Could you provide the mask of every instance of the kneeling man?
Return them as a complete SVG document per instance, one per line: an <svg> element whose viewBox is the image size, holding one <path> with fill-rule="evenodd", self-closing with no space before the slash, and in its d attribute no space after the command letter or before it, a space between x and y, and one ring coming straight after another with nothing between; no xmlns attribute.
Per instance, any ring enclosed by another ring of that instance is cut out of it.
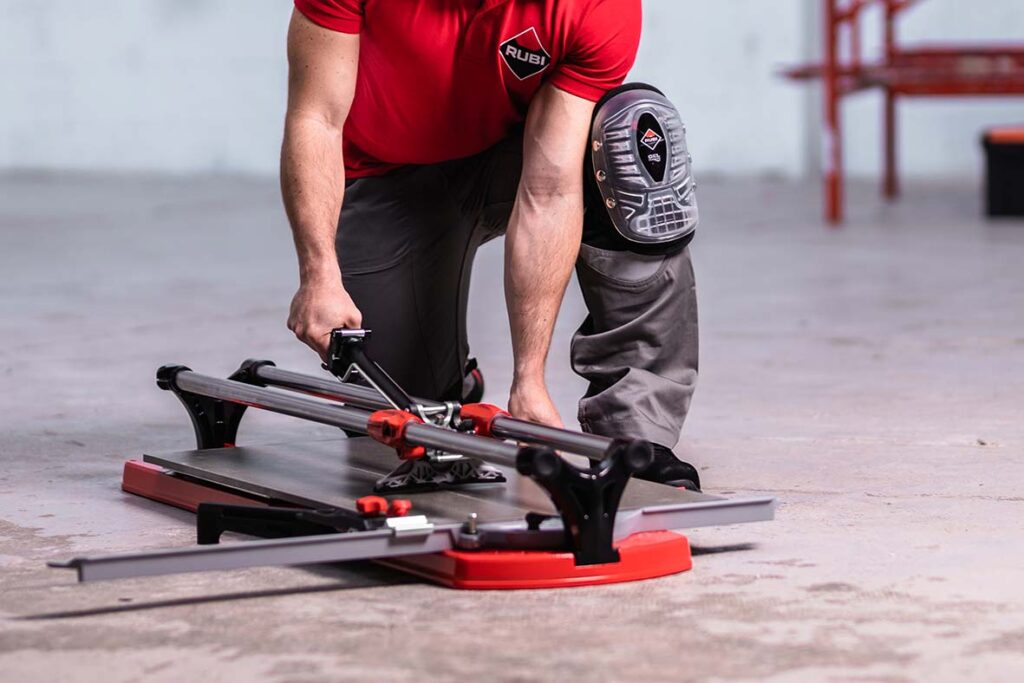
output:
<svg viewBox="0 0 1024 683"><path fill-rule="evenodd" d="M656 459L641 478L698 489L698 472L671 454L689 407L697 375L697 310L688 246L698 219L684 128L674 107L657 89L641 84L621 85L635 58L641 27L640 0L297 0L289 35L289 99L282 159L282 188L299 258L301 284L290 309L289 328L323 357L334 327L372 328L371 353L410 394L436 400L463 400L469 365L466 312L471 269L479 245L505 234L505 295L512 334L515 375L507 407L514 416L561 427L543 372L554 325L574 264L589 314L574 336L571 351L573 370L590 382L577 416L583 430L614 438L644 438L656 444Z"/></svg>

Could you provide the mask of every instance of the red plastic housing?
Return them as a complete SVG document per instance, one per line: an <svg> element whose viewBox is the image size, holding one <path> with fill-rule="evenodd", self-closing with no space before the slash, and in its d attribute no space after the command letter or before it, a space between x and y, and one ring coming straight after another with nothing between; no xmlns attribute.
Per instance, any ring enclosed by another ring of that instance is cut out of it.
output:
<svg viewBox="0 0 1024 683"><path fill-rule="evenodd" d="M510 416L508 412L496 406L489 404L477 403L462 406L460 412L461 418L470 420L473 424L475 432L479 435L488 437L492 436L492 426L496 417L503 416Z"/></svg>
<svg viewBox="0 0 1024 683"><path fill-rule="evenodd" d="M374 412L370 417L368 423L368 433L370 437L379 442L395 448L400 459L405 460L419 459L426 455L426 449L422 446L410 446L405 439L406 428L409 423L424 423L421 418L409 412L391 409Z"/></svg>
<svg viewBox="0 0 1024 683"><path fill-rule="evenodd" d="M452 588L483 590L544 589L628 582L675 574L692 569L692 558L688 540L685 536L669 531L635 533L618 544L620 562L608 564L576 566L572 553L533 551L470 551L452 550L430 555L419 555L379 561L380 563Z"/></svg>

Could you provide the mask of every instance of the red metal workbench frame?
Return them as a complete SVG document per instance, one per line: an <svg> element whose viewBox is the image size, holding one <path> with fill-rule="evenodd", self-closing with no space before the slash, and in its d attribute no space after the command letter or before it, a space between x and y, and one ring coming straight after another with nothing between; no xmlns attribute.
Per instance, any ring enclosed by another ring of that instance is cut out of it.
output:
<svg viewBox="0 0 1024 683"><path fill-rule="evenodd" d="M844 96L878 87L884 92L883 133L884 172L882 188L885 198L895 198L899 194L896 108L899 97L963 97L1024 95L1024 44L901 46L897 39L896 24L898 17L920 0L823 0L824 58L822 63L794 67L783 72L787 77L798 80L821 79L823 83L823 161L825 219L835 226L843 219L843 157L841 103ZM881 59L868 61L864 58L862 42L862 15L867 8L880 5L883 11L884 49Z"/></svg>

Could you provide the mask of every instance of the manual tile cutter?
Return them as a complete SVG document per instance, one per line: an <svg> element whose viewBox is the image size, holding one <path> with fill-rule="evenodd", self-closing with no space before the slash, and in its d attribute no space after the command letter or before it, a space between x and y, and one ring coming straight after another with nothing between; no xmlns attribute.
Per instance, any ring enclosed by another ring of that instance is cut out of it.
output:
<svg viewBox="0 0 1024 683"><path fill-rule="evenodd" d="M165 366L158 371L158 386L176 394L190 414L197 441L197 450L149 455L125 464L123 486L126 491L197 512L197 547L71 559L50 566L76 569L80 581L271 565L295 565L370 559L455 588L541 588L631 581L682 572L692 567L688 540L674 530L772 519L774 498L730 500L630 478L652 461L651 445L643 440L618 440L521 421L492 405L429 402L409 397L365 352L368 330L335 330L326 367L336 378L319 378L283 370L268 361L247 361L227 380L198 374L183 366ZM369 435L330 440L236 447L237 427L249 406ZM256 536L263 540L219 544L225 530Z"/></svg>

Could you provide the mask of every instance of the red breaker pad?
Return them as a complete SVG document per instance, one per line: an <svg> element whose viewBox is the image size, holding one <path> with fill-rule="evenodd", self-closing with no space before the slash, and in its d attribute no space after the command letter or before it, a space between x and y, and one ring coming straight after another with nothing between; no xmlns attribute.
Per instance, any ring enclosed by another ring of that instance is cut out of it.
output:
<svg viewBox="0 0 1024 683"><path fill-rule="evenodd" d="M563 552L494 550L469 551L451 550L436 554L414 556L378 561L401 571L419 576L452 588L486 590L539 589L606 584L635 581L675 574L692 569L692 558L688 538L677 533L668 531L636 533L615 545L620 555L620 562L595 565L576 565L573 553Z"/></svg>

